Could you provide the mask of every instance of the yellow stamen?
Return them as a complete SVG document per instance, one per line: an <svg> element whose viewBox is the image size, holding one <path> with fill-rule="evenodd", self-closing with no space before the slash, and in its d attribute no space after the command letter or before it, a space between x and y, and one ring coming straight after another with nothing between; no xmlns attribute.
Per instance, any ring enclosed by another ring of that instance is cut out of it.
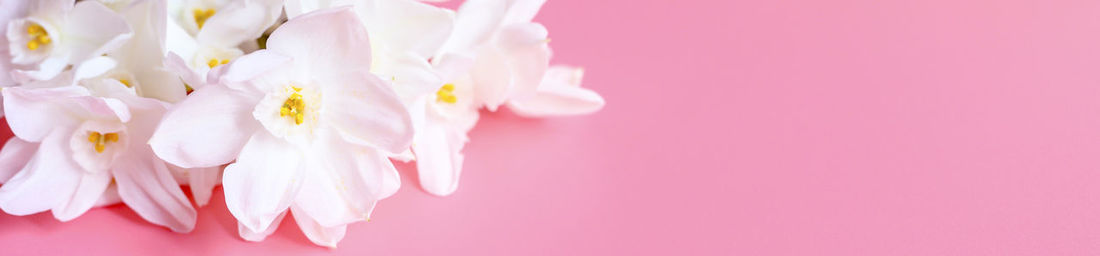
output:
<svg viewBox="0 0 1100 256"><path fill-rule="evenodd" d="M213 68L219 65L230 63L228 62L231 60L227 59L222 59L220 60L216 58L211 58L207 63L208 67Z"/></svg>
<svg viewBox="0 0 1100 256"><path fill-rule="evenodd" d="M132 88L132 86L131 82L127 79L119 79L118 81L126 86L126 87L131 88Z"/></svg>
<svg viewBox="0 0 1100 256"><path fill-rule="evenodd" d="M27 27L27 33L31 39L26 43L26 47L30 50L37 50L41 46L48 44L52 41L47 32L41 25L36 24L32 24Z"/></svg>
<svg viewBox="0 0 1100 256"><path fill-rule="evenodd" d="M452 104L457 102L457 98L454 94L455 85L451 84L445 84L436 93L437 97L437 101L448 103Z"/></svg>
<svg viewBox="0 0 1100 256"><path fill-rule="evenodd" d="M288 97L280 109L280 117L293 117L294 123L298 125L302 124L304 121L305 103L300 92L302 88L296 87L291 87L295 92Z"/></svg>
<svg viewBox="0 0 1100 256"><path fill-rule="evenodd" d="M110 133L102 134L98 132L90 132L88 137L88 141L93 144L94 148L97 153L102 153L105 149L106 144L109 142L117 142L119 138L117 133Z"/></svg>
<svg viewBox="0 0 1100 256"><path fill-rule="evenodd" d="M207 20L215 14L215 10L213 9L194 9L193 12L193 16L199 29L201 29L204 25L206 21Z"/></svg>

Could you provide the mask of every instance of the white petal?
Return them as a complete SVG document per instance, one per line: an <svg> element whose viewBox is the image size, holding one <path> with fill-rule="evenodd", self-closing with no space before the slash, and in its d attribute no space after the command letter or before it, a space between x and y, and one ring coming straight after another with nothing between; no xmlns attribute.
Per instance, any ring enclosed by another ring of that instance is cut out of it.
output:
<svg viewBox="0 0 1100 256"><path fill-rule="evenodd" d="M417 157L417 169L421 186L430 193L440 196L446 196L452 194L457 188L464 158L461 151L467 141L466 130L448 123L440 118L429 113L426 124L418 130L417 134L414 138L413 150Z"/></svg>
<svg viewBox="0 0 1100 256"><path fill-rule="evenodd" d="M105 53L121 46L132 36L132 30L123 17L100 3L96 1L82 1L74 6L67 18L63 36L66 40L61 41L70 50L71 62L76 63Z"/></svg>
<svg viewBox="0 0 1100 256"><path fill-rule="evenodd" d="M253 0L251 1L234 1L227 4L218 10L216 14L208 19L195 38L200 42L226 48L235 47L243 42L256 39L269 27L274 23L281 13L282 0Z"/></svg>
<svg viewBox="0 0 1100 256"><path fill-rule="evenodd" d="M333 124L345 138L355 143L373 146L390 153L395 153L403 151L410 146L413 134L410 115L403 105L397 98L395 94L385 82L366 72L354 72L338 76L336 80L322 88L322 93L324 97L322 118Z"/></svg>
<svg viewBox="0 0 1100 256"><path fill-rule="evenodd" d="M466 0L458 9L455 20L454 31L444 46L444 52L453 53L471 51L477 47L484 44L501 25L501 23L507 13L508 5L507 1L493 0Z"/></svg>
<svg viewBox="0 0 1100 256"><path fill-rule="evenodd" d="M102 196L110 183L112 176L108 173L92 173L84 172L79 175L80 180L76 189L63 204L57 205L53 208L52 212L55 218L61 221L68 221L78 217L95 205Z"/></svg>
<svg viewBox="0 0 1100 256"><path fill-rule="evenodd" d="M45 211L65 203L70 199L80 182L82 171L78 165L68 157L68 138L72 130L62 129L55 129L46 136L40 145L34 156L27 165L3 185L0 189L0 208L9 214L21 216Z"/></svg>
<svg viewBox="0 0 1100 256"><path fill-rule="evenodd" d="M218 66L208 73L207 84L218 83L224 83L231 88L245 91L258 96L268 93L276 86L285 86L285 82L293 77L309 73L293 69L294 65L291 58L270 50L260 50L238 58L227 65Z"/></svg>
<svg viewBox="0 0 1100 256"><path fill-rule="evenodd" d="M331 248L335 248L338 242L343 239L346 233L346 225L328 226L322 226L312 219L307 215L302 213L301 209L296 206L291 209L294 218L300 229L307 237L311 241L315 244Z"/></svg>
<svg viewBox="0 0 1100 256"><path fill-rule="evenodd" d="M195 201L199 207L205 206L209 201L212 195L212 191L217 184L221 174L221 167L207 167L205 168L195 168L187 169L189 180L189 186Z"/></svg>
<svg viewBox="0 0 1100 256"><path fill-rule="evenodd" d="M508 98L521 97L528 97L533 95L549 65L550 53L547 43L547 31L542 25L535 23L525 23L506 26L500 31L496 43L507 57L509 69L512 74L512 90L508 93Z"/></svg>
<svg viewBox="0 0 1100 256"><path fill-rule="evenodd" d="M587 114L595 112L602 108L605 100L596 92L580 87L580 83L584 72L579 68L556 66L549 69L542 83L533 97L514 99L509 102L509 108L519 115L533 117L575 115Z"/></svg>
<svg viewBox="0 0 1100 256"><path fill-rule="evenodd" d="M131 149L131 153L117 160L112 171L118 186L118 192L123 202L146 220L152 223L165 226L176 232L190 232L194 227L197 214L164 162L155 158L148 148L139 149Z"/></svg>
<svg viewBox="0 0 1100 256"><path fill-rule="evenodd" d="M34 155L38 148L39 143L30 143L20 139L17 137L11 137L0 149L0 183L4 183L6 182L26 165Z"/></svg>
<svg viewBox="0 0 1100 256"><path fill-rule="evenodd" d="M371 57L370 44L367 37L367 32L358 19L348 8L342 7L313 12L300 16L285 23L272 33L267 42L267 48L280 54L293 58L296 67L307 69L309 73L319 77L323 77L355 71L362 71L370 69Z"/></svg>
<svg viewBox="0 0 1100 256"><path fill-rule="evenodd" d="M535 17L539 10L546 0L512 0L506 17L503 23L506 24L522 23L529 22Z"/></svg>
<svg viewBox="0 0 1100 256"><path fill-rule="evenodd" d="M381 78L392 82L392 88L402 102L410 102L420 97L427 95L434 94L444 82L436 73L431 65L426 58L416 56L412 54L406 54L398 56L389 56L383 55L385 61L389 65L382 65L372 72L381 76Z"/></svg>
<svg viewBox="0 0 1100 256"><path fill-rule="evenodd" d="M366 19L373 39L382 40L387 50L397 52L412 52L425 59L436 54L451 33L454 25L454 12L446 9L419 2L406 0L396 1L376 1L375 7L368 15L376 15Z"/></svg>
<svg viewBox="0 0 1100 256"><path fill-rule="evenodd" d="M368 218L375 202L396 191L400 181L396 175L396 170L388 159L377 151L366 147L347 143L331 135L322 135L311 150L305 180L294 203L300 208L299 214L304 213L323 226L336 226L364 220Z"/></svg>
<svg viewBox="0 0 1100 256"><path fill-rule="evenodd" d="M250 230L245 226L241 223L238 223L238 232L241 237L245 240L254 242L258 242L263 240L277 230L280 225L282 221L289 211L285 211L279 215L267 229L259 232Z"/></svg>
<svg viewBox="0 0 1100 256"><path fill-rule="evenodd" d="M87 91L77 87L67 87L52 89L26 89L15 87L2 90L6 116L9 126L14 134L24 140L31 142L41 141L54 127L73 127L79 122L76 116L58 102L68 97L75 97L83 95L87 95Z"/></svg>
<svg viewBox="0 0 1100 256"><path fill-rule="evenodd" d="M239 157L236 162L226 167L223 176L223 189L227 207L237 220L251 230L265 230L275 219L280 214L287 209L297 194L303 180L301 163L302 152L286 142L276 138L264 130L260 130L255 133L242 149Z"/></svg>
<svg viewBox="0 0 1100 256"><path fill-rule="evenodd" d="M190 86L194 89L200 88L206 84L206 78L202 77L199 73L188 67L185 61L180 56L173 52L169 52L165 57L164 64L165 68L171 71L180 77L180 79L184 81L184 83Z"/></svg>
<svg viewBox="0 0 1100 256"><path fill-rule="evenodd" d="M149 143L158 156L168 162L184 168L209 167L228 163L237 157L249 136L259 128L259 123L251 117L251 113L258 99L220 84L213 84L197 90L167 113Z"/></svg>
<svg viewBox="0 0 1100 256"><path fill-rule="evenodd" d="M117 204L122 202L120 196L118 195L117 184L111 183L103 193L101 197L97 201L93 207L102 207Z"/></svg>

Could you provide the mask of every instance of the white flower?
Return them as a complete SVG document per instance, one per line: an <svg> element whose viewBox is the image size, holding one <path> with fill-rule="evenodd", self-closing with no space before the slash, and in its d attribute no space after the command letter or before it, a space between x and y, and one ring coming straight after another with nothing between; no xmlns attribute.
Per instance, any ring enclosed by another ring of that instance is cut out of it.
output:
<svg viewBox="0 0 1100 256"><path fill-rule="evenodd" d="M461 151L468 139L466 135L478 119L477 109L483 105L492 111L505 102L518 114L528 116L582 114L597 111L603 104L603 100L598 94L579 87L582 72L577 68L557 67L547 68L550 56L545 29L539 24L530 22L544 1L536 0L469 0L462 5L457 15L455 30L434 62L436 69L447 82L433 95L425 97L412 106L416 134L413 145L421 186L430 193L443 196L453 193L457 188L464 157Z"/></svg>
<svg viewBox="0 0 1100 256"><path fill-rule="evenodd" d="M302 0L286 0L286 15L292 18L303 13L318 9L339 6L353 6L355 12L370 35L369 49L372 55L371 72L382 78L391 81L400 98L407 104L421 96L430 94L439 88L442 82L428 61L433 56L437 53L450 34L453 26L454 11L411 0L340 0L324 1Z"/></svg>
<svg viewBox="0 0 1100 256"><path fill-rule="evenodd" d="M167 24L167 34L168 50L181 58L170 57L168 61L177 61L188 67L189 71L180 74L189 85L194 77L203 77L214 67L225 64L245 54L240 46L253 42L269 27L273 25L279 17L282 9L282 0L181 0L170 1L168 6L169 18Z"/></svg>
<svg viewBox="0 0 1100 256"><path fill-rule="evenodd" d="M22 83L31 81L52 79L67 67L103 54L122 45L132 34L130 27L122 17L100 3L93 1L84 1L74 5L72 0L42 0L31 3L25 17L12 20L7 23L6 37L13 70L11 74L15 82Z"/></svg>
<svg viewBox="0 0 1100 256"><path fill-rule="evenodd" d="M394 193L399 185L396 170L385 156L408 148L413 134L409 115L387 82L369 73L371 54L366 32L354 14L346 8L318 11L293 18L273 32L267 42L267 48L241 57L225 67L217 82L196 90L167 115L150 142L156 153L167 161L182 167L209 167L234 162L227 167L222 178L228 209L238 219L241 236L252 241L261 240L273 231L289 209L308 238L320 245L333 246L342 238L347 224L366 220L377 201Z"/></svg>
<svg viewBox="0 0 1100 256"><path fill-rule="evenodd" d="M146 220L179 232L188 232L194 227L196 214L164 162L157 158L146 143L167 107L165 103L152 99L137 97L121 83L114 81L109 85L83 87L71 86L51 88L32 88L22 87L8 88L2 91L8 123L16 137L7 144L18 146L2 148L0 155L31 156L16 174L0 188L0 208L12 215L25 215L50 210L57 219L67 221L79 216L105 197L111 197L107 189L113 180L117 185L117 194L121 200ZM98 94L109 97L97 97L87 88L96 88ZM12 162L5 162L4 169L12 167Z"/></svg>

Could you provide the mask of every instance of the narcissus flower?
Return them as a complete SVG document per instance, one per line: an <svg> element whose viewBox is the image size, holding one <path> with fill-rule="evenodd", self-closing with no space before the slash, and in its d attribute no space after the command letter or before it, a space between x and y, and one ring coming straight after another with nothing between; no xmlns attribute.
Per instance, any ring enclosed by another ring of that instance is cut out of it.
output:
<svg viewBox="0 0 1100 256"><path fill-rule="evenodd" d="M168 50L179 58L170 57L168 61L178 61L180 65L186 66L190 69L179 74L189 86L189 90L197 86L193 84L195 77L204 77L214 67L226 64L245 54L241 47L249 43L254 44L266 29L274 24L279 17L283 6L282 0L181 0L168 2L167 36Z"/></svg>
<svg viewBox="0 0 1100 256"><path fill-rule="evenodd" d="M2 91L8 122L15 136L1 152L0 156L31 157L24 161L3 161L2 169L9 170L21 164L20 169L0 189L0 208L12 215L25 215L50 210L58 220L67 221L81 215L107 195L109 185L115 183L120 200L146 220L179 232L188 232L194 227L196 214L166 165L154 155L151 148L145 143L168 107L166 103L136 96L122 84L116 81L109 85L88 87L70 86L51 88L8 88Z"/></svg>
<svg viewBox="0 0 1100 256"><path fill-rule="evenodd" d="M299 226L309 239L320 245L333 246L343 237L347 225L368 218L377 200L387 197L395 192L399 184L396 170L386 156L409 148L413 134L410 115L387 82L370 73L371 55L367 32L349 8L320 10L293 18L273 32L267 42L267 48L241 57L226 66L216 82L198 89L168 113L150 142L157 154L171 163L185 168L214 166L229 163L222 178L228 209L238 219L240 235L248 240L261 240L273 232L289 209Z"/></svg>
<svg viewBox="0 0 1100 256"><path fill-rule="evenodd" d="M545 1L539 0L467 0L458 11L454 32L434 61L436 70L446 83L433 95L422 97L412 108L416 133L413 146L421 186L430 193L443 196L453 193L457 188L464 158L462 149L468 140L466 134L475 124L478 118L478 108L484 106L493 111L502 104L508 104L516 113L527 116L570 115L590 113L602 108L603 100L597 93L579 87L582 71L578 68L556 67L548 68L550 55L546 29L531 20Z"/></svg>
<svg viewBox="0 0 1100 256"><path fill-rule="evenodd" d="M25 17L12 20L6 24L7 28L6 35L8 51L11 57L11 77L19 83L52 79L69 66L103 54L122 45L132 34L131 29L123 17L96 1L83 1L74 5L74 0L41 0L30 3Z"/></svg>

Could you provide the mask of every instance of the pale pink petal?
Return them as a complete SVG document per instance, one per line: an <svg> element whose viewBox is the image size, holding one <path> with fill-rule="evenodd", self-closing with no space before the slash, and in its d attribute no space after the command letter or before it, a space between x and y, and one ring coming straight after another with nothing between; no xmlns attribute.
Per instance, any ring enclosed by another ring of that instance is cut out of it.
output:
<svg viewBox="0 0 1100 256"><path fill-rule="evenodd" d="M149 143L158 156L168 162L184 168L211 167L228 163L237 157L249 136L259 128L259 123L250 116L258 98L219 84L213 84L195 91L186 99L178 104L166 114Z"/></svg>
<svg viewBox="0 0 1100 256"><path fill-rule="evenodd" d="M322 226L301 211L297 206L293 206L291 209L293 216L300 229L307 237L311 241L315 244L331 248L336 248L337 243L342 240L346 233L346 224L334 226Z"/></svg>
<svg viewBox="0 0 1100 256"><path fill-rule="evenodd" d="M271 34L267 42L267 49L293 58L296 67L309 70L308 72L319 77L323 77L357 71L369 70L371 61L371 50L366 30L355 15L347 7L340 7L313 12L299 16L283 24Z"/></svg>
<svg viewBox="0 0 1100 256"><path fill-rule="evenodd" d="M303 180L302 153L297 148L285 141L274 137L265 130L259 130L253 134L242 150L236 162L226 167L223 176L223 189L227 207L237 220L249 229L254 231L267 229L279 214L286 210L296 196Z"/></svg>
<svg viewBox="0 0 1100 256"><path fill-rule="evenodd" d="M71 130L65 129L55 129L44 137L35 154L24 168L17 173L0 188L0 209L9 214L21 216L45 211L66 203L77 189L83 170L68 156L68 140Z"/></svg>
<svg viewBox="0 0 1100 256"><path fill-rule="evenodd" d="M146 220L152 223L167 227L176 232L190 232L194 227L197 214L164 162L155 158L148 148L131 148L131 153L117 159L112 171L118 185L118 192L123 202Z"/></svg>
<svg viewBox="0 0 1100 256"><path fill-rule="evenodd" d="M267 229L259 232L250 230L244 225L238 222L238 232L241 237L245 240L254 242L258 242L263 240L277 230L286 215L290 211L284 211L274 220L272 224L267 227Z"/></svg>
<svg viewBox="0 0 1100 256"><path fill-rule="evenodd" d="M17 137L11 137L0 149L0 183L5 183L28 163L38 148L39 143L30 143L20 139Z"/></svg>
<svg viewBox="0 0 1100 256"><path fill-rule="evenodd" d="M344 138L359 144L373 146L390 153L398 153L409 147L412 139L413 133L410 115L388 84L375 76L366 72L354 72L339 76L334 82L322 88L322 93L325 97L322 118L336 127Z"/></svg>

